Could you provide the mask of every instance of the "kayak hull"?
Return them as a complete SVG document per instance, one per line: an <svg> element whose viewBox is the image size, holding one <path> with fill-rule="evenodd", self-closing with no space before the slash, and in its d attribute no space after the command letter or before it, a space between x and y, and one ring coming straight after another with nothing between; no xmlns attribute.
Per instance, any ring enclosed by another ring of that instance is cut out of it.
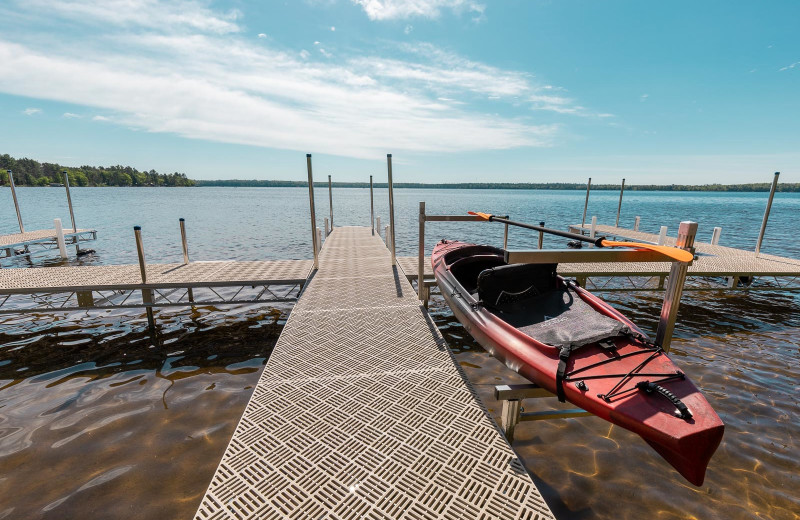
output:
<svg viewBox="0 0 800 520"><path fill-rule="evenodd" d="M573 351L567 363L567 371L580 373L580 380L561 383L566 400L601 418L638 434L693 485L701 486L704 479L706 468L723 435L724 425L702 394L688 378L676 378L660 384L679 399L691 412L691 418L678 418L675 405L668 399L636 388L638 382L659 377L634 375L623 382L618 394L609 399L604 399L622 379L617 376L626 374L648 359L643 368L637 374L674 374L680 371L664 353L653 354L644 341L627 336L613 338L615 348L613 353L597 344L590 344ZM447 256L459 256L459 250L480 248L480 255L499 251L492 248L459 242L443 242L437 245L432 254L433 271L442 294L456 317L466 329L489 353L522 376L553 393L557 393L556 374L559 361L559 348L539 342L503 320L478 302L475 294L468 291L450 269ZM594 295L578 287L571 287L573 291L596 311L623 323L636 335L644 335L630 320Z"/></svg>

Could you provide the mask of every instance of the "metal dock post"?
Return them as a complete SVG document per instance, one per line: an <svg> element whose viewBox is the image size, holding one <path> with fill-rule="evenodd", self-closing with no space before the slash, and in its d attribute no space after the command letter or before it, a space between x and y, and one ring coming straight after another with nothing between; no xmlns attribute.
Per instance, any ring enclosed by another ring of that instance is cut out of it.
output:
<svg viewBox="0 0 800 520"><path fill-rule="evenodd" d="M323 221L323 232L325 237L326 237L330 234L329 223L328 217L325 217Z"/></svg>
<svg viewBox="0 0 800 520"><path fill-rule="evenodd" d="M188 247L186 231L185 226L185 218L179 218L179 223L181 236L184 265L188 265L190 261L189 260ZM187 288L187 295L190 302L194 302L194 297L192 288Z"/></svg>
<svg viewBox="0 0 800 520"><path fill-rule="evenodd" d="M721 227L714 227L710 243L712 245L718 245L722 229Z"/></svg>
<svg viewBox="0 0 800 520"><path fill-rule="evenodd" d="M538 249L543 249L544 232L540 231L539 230L538 243ZM545 222L544 221L540 221L539 223L540 227L544 227L545 226Z"/></svg>
<svg viewBox="0 0 800 520"><path fill-rule="evenodd" d="M374 206L373 189L373 177L374 176L370 175L370 210L371 232L373 236L375 233Z"/></svg>
<svg viewBox="0 0 800 520"><path fill-rule="evenodd" d="M590 192L591 182L591 176L588 180L587 184L587 188L583 213L581 224L581 226L585 226L585 220L587 212L589 196Z"/></svg>
<svg viewBox="0 0 800 520"><path fill-rule="evenodd" d="M376 217L375 229L377 229L378 236L380 237L381 225L381 217L379 216Z"/></svg>
<svg viewBox="0 0 800 520"><path fill-rule="evenodd" d="M77 228L71 198L70 187L68 173L65 169L62 172L64 178L64 182L71 221L73 232L77 232ZM78 237L74 237L74 241L76 249L76 254L80 255L80 249Z"/></svg>
<svg viewBox="0 0 800 520"><path fill-rule="evenodd" d="M20 231L20 233L25 233L25 231L18 201L15 190L15 186L13 178L13 174L11 170L7 170L7 173L14 203L18 220Z"/></svg>
<svg viewBox="0 0 800 520"><path fill-rule="evenodd" d="M780 172L775 172L772 184L768 201L759 234L755 251L757 257L760 252L761 247L764 236L774 196L779 178Z"/></svg>
<svg viewBox="0 0 800 520"><path fill-rule="evenodd" d="M623 196L625 184L625 179L623 178L622 180L620 194L616 219L615 227L619 227L619 222L621 210L621 207Z"/></svg>
<svg viewBox="0 0 800 520"><path fill-rule="evenodd" d="M633 231L637 231L639 230L640 220L640 216L636 216L635 219L633 230Z"/></svg>
<svg viewBox="0 0 800 520"><path fill-rule="evenodd" d="M332 184L331 175L328 175L329 198L330 223L330 231L332 232L334 224L333 216L332 199Z"/></svg>
<svg viewBox="0 0 800 520"><path fill-rule="evenodd" d="M67 259L66 245L66 241L65 241L62 223L60 218L56 218L54 221L54 226L56 237L57 246L58 248L60 257L65 260Z"/></svg>
<svg viewBox="0 0 800 520"><path fill-rule="evenodd" d="M421 301L427 302L426 289L424 283L424 272L425 250L425 224L426 220L425 209L425 201L419 201L419 241L418 264L418 275L417 280L418 296Z"/></svg>
<svg viewBox="0 0 800 520"><path fill-rule="evenodd" d="M392 266L397 265L395 242L395 220L394 216L393 193L392 168L392 154L387 154L388 178L388 187L390 210L390 221L391 243L391 254Z"/></svg>
<svg viewBox="0 0 800 520"><path fill-rule="evenodd" d="M684 286L689 263L685 262L673 262L668 278L659 322L656 334L655 343L661 346L665 352L669 352L678 310ZM687 221L682 221L679 227L676 247L692 251L693 249L698 226L697 222Z"/></svg>
<svg viewBox="0 0 800 520"><path fill-rule="evenodd" d="M152 306L153 300L153 289L142 289L142 297L143 303L146 307L146 311L151 338L155 344L156 341L156 333L154 317ZM146 263L140 226L134 226L134 231L137 251L142 281L143 285L147 283L147 278Z"/></svg>
<svg viewBox="0 0 800 520"><path fill-rule="evenodd" d="M503 247L504 250L508 249L508 240L509 226L506 222L506 224L504 224Z"/></svg>
<svg viewBox="0 0 800 520"><path fill-rule="evenodd" d="M306 154L307 160L308 181L309 191L310 210L313 256L313 269L318 269L319 267L318 251L316 227L315 212L314 194L313 179L311 158L311 154Z"/></svg>

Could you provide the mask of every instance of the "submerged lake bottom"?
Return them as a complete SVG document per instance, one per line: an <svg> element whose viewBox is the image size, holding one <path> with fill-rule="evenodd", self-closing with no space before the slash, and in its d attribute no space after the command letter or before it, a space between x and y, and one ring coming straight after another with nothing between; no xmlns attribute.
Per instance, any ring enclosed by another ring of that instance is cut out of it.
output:
<svg viewBox="0 0 800 520"><path fill-rule="evenodd" d="M106 518L192 518L292 307L244 306L157 311L158 342L151 341L144 312L125 310L6 316L0 323L0 518L77 518L91 515ZM797 437L800 430L800 395L796 371L800 357L800 301L797 296L781 292L737 293L709 292L684 295L671 352L672 359L693 379L726 424L726 433L700 489L688 484L637 436L595 417L524 423L517 427L514 446L557 519L680 518L795 519L800 516ZM494 384L526 382L483 351L456 320L441 297L434 296L429 312L490 413L499 421L500 405L493 398ZM601 295L650 334L655 330L662 295L606 293ZM526 411L562 407L553 398L524 401Z"/></svg>

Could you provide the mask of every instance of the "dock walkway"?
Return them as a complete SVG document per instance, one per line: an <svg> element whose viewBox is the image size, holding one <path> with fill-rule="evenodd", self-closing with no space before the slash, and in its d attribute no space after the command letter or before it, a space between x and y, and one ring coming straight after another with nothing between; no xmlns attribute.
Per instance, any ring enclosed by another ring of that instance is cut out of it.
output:
<svg viewBox="0 0 800 520"><path fill-rule="evenodd" d="M553 516L518 458L475 394L402 271L391 264L391 255L378 236L372 235L369 228L341 227L332 232L321 251L319 269L312 276L288 320L198 510L196 519L246 518L361 519L427 518L541 519Z"/></svg>

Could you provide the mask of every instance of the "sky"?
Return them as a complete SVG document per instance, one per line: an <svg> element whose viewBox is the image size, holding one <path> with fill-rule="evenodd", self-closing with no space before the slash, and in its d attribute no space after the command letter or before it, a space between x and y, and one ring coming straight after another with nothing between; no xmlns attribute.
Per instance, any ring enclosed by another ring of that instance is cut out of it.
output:
<svg viewBox="0 0 800 520"><path fill-rule="evenodd" d="M0 153L72 166L126 164L142 170L180 171L195 179L306 179L305 153L312 153L315 175L341 181L386 180L386 153L393 153L393 175L396 182L576 182L646 184L685 184L767 182L780 170L782 182L800 182L800 2L673 1L667 2L572 0L294 0L286 2L263 0L1 0L0 5Z"/></svg>

